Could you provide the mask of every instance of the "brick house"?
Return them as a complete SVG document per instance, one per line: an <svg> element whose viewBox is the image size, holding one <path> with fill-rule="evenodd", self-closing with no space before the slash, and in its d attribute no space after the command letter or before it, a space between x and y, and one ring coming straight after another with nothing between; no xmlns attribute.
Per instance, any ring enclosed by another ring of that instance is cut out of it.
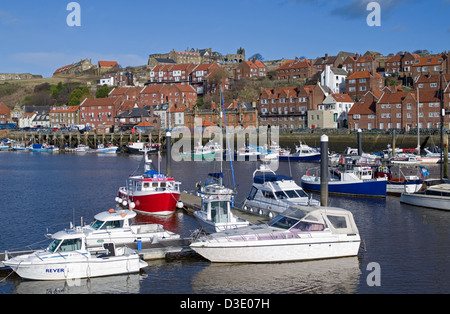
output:
<svg viewBox="0 0 450 314"><path fill-rule="evenodd" d="M220 69L221 71L222 67L217 63L209 63L207 64L200 64L192 71L191 76L191 85L196 89L198 94L207 94L215 92L217 84L221 84L226 91L230 88L230 83L227 75L221 75Z"/></svg>
<svg viewBox="0 0 450 314"><path fill-rule="evenodd" d="M418 76L415 82L416 88L421 90L420 91L420 92L424 91L437 90L440 88L440 74L433 74L426 72L428 73L423 73ZM450 74L443 74L442 78L442 82L443 88L444 90L450 83Z"/></svg>
<svg viewBox="0 0 450 314"><path fill-rule="evenodd" d="M126 129L130 129L134 128L139 125L143 126L145 125L148 127L159 128L160 123L160 119L152 114L153 110L152 110L151 106L142 107L135 106L123 111L116 115L114 120L115 122L114 124L116 128Z"/></svg>
<svg viewBox="0 0 450 314"><path fill-rule="evenodd" d="M420 74L424 73L435 74L439 74L442 69L444 72L443 66L445 65L442 55L437 56L421 57L417 58L412 66L412 75L415 80Z"/></svg>
<svg viewBox="0 0 450 314"><path fill-rule="evenodd" d="M246 61L242 62L237 66L233 69L234 74L234 78L235 80L246 79L254 79L266 77L267 73L266 71L266 67L261 61L257 60L254 60L250 61Z"/></svg>
<svg viewBox="0 0 450 314"><path fill-rule="evenodd" d="M303 79L307 79L313 76L317 72L313 66L311 61L306 59L300 59L296 58L295 60L289 60L283 63L276 71L276 80Z"/></svg>
<svg viewBox="0 0 450 314"><path fill-rule="evenodd" d="M238 107L231 106L230 109L226 109L225 111L227 126L230 127L244 127L242 128L253 127L258 128L259 124L258 117L258 112L256 108L246 108L241 105L236 106ZM212 126L220 126L220 114L221 110L198 110L196 107L194 110L185 110L185 124L190 130L194 130L195 124L195 119L201 119L203 127ZM222 126L225 127L225 115L222 118Z"/></svg>
<svg viewBox="0 0 450 314"><path fill-rule="evenodd" d="M376 104L383 94L384 93L379 91L375 92L369 91L363 96L359 102L355 102L351 108L348 113L348 128L351 130L365 129L369 130L377 128L376 111Z"/></svg>
<svg viewBox="0 0 450 314"><path fill-rule="evenodd" d="M98 61L98 72L100 75L106 73L119 71L119 66L117 62L118 61Z"/></svg>
<svg viewBox="0 0 450 314"><path fill-rule="evenodd" d="M79 111L80 107L78 106L68 106L65 105L61 106L55 106L51 107L49 115L49 121L51 127L68 127L81 124L80 123Z"/></svg>
<svg viewBox="0 0 450 314"><path fill-rule="evenodd" d="M111 98L116 100L119 99L123 101L126 100L130 100L137 101L139 98L140 92L142 89L142 87L120 87L118 88L112 89L107 98Z"/></svg>
<svg viewBox="0 0 450 314"><path fill-rule="evenodd" d="M183 84L179 84L161 85L149 85L144 88L140 91L139 102L139 106L154 105L166 103L172 102L170 103L180 105L182 104L187 105L190 109L197 101L197 92L192 86Z"/></svg>
<svg viewBox="0 0 450 314"><path fill-rule="evenodd" d="M355 57L351 56L348 56L344 61L342 66L345 67L346 70L349 74L357 72L365 71L369 71L375 74L379 65L376 59L371 56L361 56L357 54Z"/></svg>
<svg viewBox="0 0 450 314"><path fill-rule="evenodd" d="M360 72L355 72L349 75L346 79L346 94L347 94L354 99L358 99L362 97L367 91L373 91L382 90L385 85L385 80L380 74L367 71L358 71Z"/></svg>
<svg viewBox="0 0 450 314"><path fill-rule="evenodd" d="M402 63L403 55L398 54L386 60L385 67L385 73L389 75L398 74L398 73L403 71Z"/></svg>
<svg viewBox="0 0 450 314"><path fill-rule="evenodd" d="M117 114L118 109L120 105L121 101L111 98L104 98L92 99L86 98L80 105L80 124L88 126L88 127L97 128L100 126L111 127L114 125L114 118Z"/></svg>
<svg viewBox="0 0 450 314"><path fill-rule="evenodd" d="M282 87L265 89L261 89L257 105L261 125L275 125L285 129L291 129L306 128L308 124L307 119L307 110L318 110L318 106L325 99L326 93L318 83L317 85L310 85L299 87Z"/></svg>
<svg viewBox="0 0 450 314"><path fill-rule="evenodd" d="M2 102L0 102L0 124L6 124L10 120L11 110L7 105Z"/></svg>
<svg viewBox="0 0 450 314"><path fill-rule="evenodd" d="M197 67L197 64L191 63L183 63L181 64L165 64L157 65L152 68L150 72L150 83L158 83L162 84L173 83L183 83L187 84L191 82L191 74L193 70Z"/></svg>

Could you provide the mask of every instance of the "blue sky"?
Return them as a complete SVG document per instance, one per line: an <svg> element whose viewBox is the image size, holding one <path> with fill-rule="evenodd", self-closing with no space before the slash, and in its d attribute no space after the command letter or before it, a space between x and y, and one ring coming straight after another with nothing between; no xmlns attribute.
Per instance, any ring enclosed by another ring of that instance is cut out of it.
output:
<svg viewBox="0 0 450 314"><path fill-rule="evenodd" d="M381 11L381 27L368 27L366 19L370 11L365 10L370 0L232 0L225 1L209 0L132 0L128 1L108 0L78 0L81 7L81 27L69 27L66 22L68 0L51 0L27 1L19 0L0 3L0 72L28 72L50 77L57 68L90 57L95 64L98 60L113 60L124 66L146 65L149 54L169 52L172 48L182 52L187 48L210 48L223 54L234 53L240 47L245 48L247 57L259 52L267 60L305 56L312 59L325 54L336 55L340 50L361 53L371 50L385 54L426 49L434 53L450 50L450 0L379 0Z"/></svg>

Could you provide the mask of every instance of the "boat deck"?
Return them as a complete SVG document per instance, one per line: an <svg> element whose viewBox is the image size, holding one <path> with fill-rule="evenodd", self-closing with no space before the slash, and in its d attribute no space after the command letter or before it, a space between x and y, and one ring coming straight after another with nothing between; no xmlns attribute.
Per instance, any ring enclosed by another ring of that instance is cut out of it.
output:
<svg viewBox="0 0 450 314"><path fill-rule="evenodd" d="M180 200L184 203L184 209L190 214L197 210L201 209L201 197L194 195L186 193L182 193L180 196ZM240 203L238 207L234 207L231 209L233 214L240 218L248 221L252 224L263 224L269 221L269 218L245 212L240 209L242 207Z"/></svg>

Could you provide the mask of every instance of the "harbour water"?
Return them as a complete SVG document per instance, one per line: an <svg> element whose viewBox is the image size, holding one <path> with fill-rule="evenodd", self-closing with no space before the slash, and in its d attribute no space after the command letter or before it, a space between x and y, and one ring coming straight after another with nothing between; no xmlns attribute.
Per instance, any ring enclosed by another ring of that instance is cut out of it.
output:
<svg viewBox="0 0 450 314"><path fill-rule="evenodd" d="M213 264L195 255L148 262L149 266L138 274L62 282L41 282L27 281L3 272L0 276L0 294L45 293L82 293L191 294L206 293L273 294L322 293L341 294L416 293L449 293L450 275L450 213L401 204L398 197L389 196L384 199L329 196L330 205L347 209L353 213L365 247L358 257L328 260L290 263L250 264ZM142 156L115 155L111 156L15 152L0 152L0 250L22 250L47 247L48 241L44 236L47 232L54 232L68 227L71 221L79 226L81 217L88 224L96 213L115 207L114 200L118 187L123 186L127 177L136 171L142 163ZM182 183L182 190L194 191L196 182L205 180L208 173L216 171L218 166L211 162L172 162L172 175ZM169 218L159 218L148 216L138 216L141 221L161 223L168 229L188 238L198 225L194 218L180 209ZM233 162L238 193L237 200L242 201L251 189L252 175L259 162ZM305 170L318 165L303 163L280 163L277 173L293 176L298 183ZM438 166L430 166L431 173L438 173ZM164 159L161 168L165 170Z"/></svg>

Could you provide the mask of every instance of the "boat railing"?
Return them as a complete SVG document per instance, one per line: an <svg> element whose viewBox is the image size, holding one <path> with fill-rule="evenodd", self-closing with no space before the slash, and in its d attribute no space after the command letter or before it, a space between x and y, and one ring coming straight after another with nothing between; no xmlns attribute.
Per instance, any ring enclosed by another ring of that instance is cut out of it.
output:
<svg viewBox="0 0 450 314"><path fill-rule="evenodd" d="M223 242L223 238L228 242L240 242L253 241L276 240L297 239L307 237L312 238L311 232L279 232L281 233L254 234L250 234L230 236L222 237L218 238L209 236L207 238L209 242L215 241L216 242Z"/></svg>

